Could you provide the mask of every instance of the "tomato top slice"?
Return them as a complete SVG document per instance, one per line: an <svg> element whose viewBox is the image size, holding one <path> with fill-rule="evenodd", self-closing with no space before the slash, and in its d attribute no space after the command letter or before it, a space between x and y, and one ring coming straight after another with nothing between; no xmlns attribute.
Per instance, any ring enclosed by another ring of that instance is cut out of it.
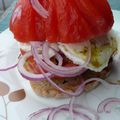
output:
<svg viewBox="0 0 120 120"><path fill-rule="evenodd" d="M107 0L102 0L98 1L94 0L69 0L69 2L66 0L48 0L50 1L43 0L39 0L40 4L44 6L43 7L47 8L49 15L46 19L39 15L34 9L30 3L29 0L19 0L19 1L13 14L13 16L14 16L16 9L21 5L22 7L21 18L17 17L16 18L13 24L10 21L10 26L11 30L14 34L16 39L23 42L28 42L32 40L43 41L47 39L50 42L58 42L69 43L82 42L99 36L107 33L111 28L114 22L112 12Z"/></svg>
<svg viewBox="0 0 120 120"><path fill-rule="evenodd" d="M58 42L69 43L82 42L107 33L111 28L114 22L112 12L108 3L107 0L102 0L98 2L99 1L93 0L69 0L69 2L66 0L56 0L52 1L49 3L49 9L48 9L50 17L49 16L47 22L46 26L47 30L46 28L47 39L51 42Z"/></svg>

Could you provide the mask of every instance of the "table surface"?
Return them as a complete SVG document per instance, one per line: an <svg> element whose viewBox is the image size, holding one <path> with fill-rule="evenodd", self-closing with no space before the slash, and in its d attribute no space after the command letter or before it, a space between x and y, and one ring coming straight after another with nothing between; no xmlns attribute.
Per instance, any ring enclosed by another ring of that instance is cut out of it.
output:
<svg viewBox="0 0 120 120"><path fill-rule="evenodd" d="M16 3L16 2L15 0L12 4L5 12L0 18L0 32L4 31L7 27L8 29L9 23L9 21L13 10ZM108 0L110 4L112 9L116 10L120 10L120 0Z"/></svg>

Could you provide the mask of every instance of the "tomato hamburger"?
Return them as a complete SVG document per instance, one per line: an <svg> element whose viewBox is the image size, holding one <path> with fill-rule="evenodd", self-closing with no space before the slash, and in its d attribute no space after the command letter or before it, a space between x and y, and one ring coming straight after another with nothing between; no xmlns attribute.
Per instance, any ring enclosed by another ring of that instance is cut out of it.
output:
<svg viewBox="0 0 120 120"><path fill-rule="evenodd" d="M99 79L104 79L108 76L111 71L113 59L112 58L117 50L117 42L114 36L111 31L114 21L112 12L107 0L102 0L98 1L94 0L69 0L69 2L66 0L19 0L17 3L10 22L10 29L13 33L15 38L19 43L22 55L20 58L18 66L18 70L23 77L30 81L30 85L37 95L48 97L60 98L67 97L71 95L79 95L74 93L78 87L89 79L98 79L98 81L92 81L86 84L83 89L84 91L88 91L96 87L100 83Z"/></svg>

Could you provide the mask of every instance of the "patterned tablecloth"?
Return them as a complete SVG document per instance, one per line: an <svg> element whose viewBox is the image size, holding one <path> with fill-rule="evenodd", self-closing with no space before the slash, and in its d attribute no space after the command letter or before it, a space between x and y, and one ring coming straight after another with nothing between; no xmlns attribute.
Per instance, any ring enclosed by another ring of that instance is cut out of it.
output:
<svg viewBox="0 0 120 120"><path fill-rule="evenodd" d="M42 115L42 117L40 114L36 114L40 109L47 108L56 107L60 105L67 104L69 103L69 99L57 99L59 100L54 99L50 99L36 96L34 92L32 90L30 86L29 81L26 80L21 77L16 68L15 68L5 72L0 72L0 120L47 120L47 113ZM9 29L5 30L8 26L10 17L15 4L15 3L5 12L0 21L0 31L6 30L4 32L0 33L0 68L5 68L8 66L14 65L16 62L19 55L19 50L18 45ZM120 98L120 85L116 86L112 85L109 88L111 89L105 89L107 88L102 85L101 85L89 93L85 93L81 96L76 98L75 101L76 104L79 104L91 109L97 111L97 107L101 101L107 98L111 97L115 97ZM113 106L112 112L108 114L109 113L103 113L99 114L100 118L100 120L120 120L120 105L115 105L117 106ZM113 82L119 82L120 84L120 62L115 61L113 68L114 68L112 73L111 74L108 79L109 80ZM119 33L120 33L120 22L119 23L120 17L120 12L118 11L113 11L114 16L115 20L115 23L112 29ZM62 112L62 113L58 114L57 119L55 120L71 120L71 119L68 114ZM32 115L33 119L30 119ZM5 44L9 42L9 44ZM80 120L79 118L76 120Z"/></svg>
<svg viewBox="0 0 120 120"><path fill-rule="evenodd" d="M16 0L15 1L14 3L13 1L13 3L6 11L2 16L1 18L0 16L0 32L4 31L7 27L8 29L10 17L14 8L16 1ZM116 10L120 10L120 0L107 0L109 1L112 8L112 9Z"/></svg>

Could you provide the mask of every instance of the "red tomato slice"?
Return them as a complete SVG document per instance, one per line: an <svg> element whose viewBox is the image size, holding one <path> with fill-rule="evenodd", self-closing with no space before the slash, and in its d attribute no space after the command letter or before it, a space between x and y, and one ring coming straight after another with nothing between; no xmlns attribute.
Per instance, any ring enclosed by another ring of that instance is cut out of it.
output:
<svg viewBox="0 0 120 120"><path fill-rule="evenodd" d="M36 63L34 60L33 56L29 57L26 61L24 65L25 69L30 72L36 74L41 74L41 72ZM67 67L78 66L76 65L71 61L66 58L65 58L63 62L63 66L66 67ZM55 80L57 78L59 80L64 78L65 77L55 76L54 75ZM55 63L55 59L53 58L50 60ZM24 52L25 52L25 51L24 50ZM24 53L23 52L23 54L24 54Z"/></svg>
<svg viewBox="0 0 120 120"><path fill-rule="evenodd" d="M24 66L26 70L32 73L38 74L42 73L41 72L34 60L34 58L32 56L28 58L25 63Z"/></svg>
<svg viewBox="0 0 120 120"><path fill-rule="evenodd" d="M113 15L111 11L110 7L107 1L108 0L98 0L100 1L94 0L69 0L69 2L66 0L49 0L49 2L45 0L39 0L40 3L48 10L49 16L47 19L44 19L40 16L37 13L32 7L29 1L30 0L19 0L15 10L21 5L22 6L22 10L21 19L19 19L19 17L15 19L14 23L11 22L10 25L11 30L14 34L16 39L23 42L28 42L32 40L34 40L43 41L47 39L50 42L58 42L69 43L82 42L93 38L107 33L111 28L113 24L114 20L113 19ZM15 11L14 10L13 17L15 13Z"/></svg>

